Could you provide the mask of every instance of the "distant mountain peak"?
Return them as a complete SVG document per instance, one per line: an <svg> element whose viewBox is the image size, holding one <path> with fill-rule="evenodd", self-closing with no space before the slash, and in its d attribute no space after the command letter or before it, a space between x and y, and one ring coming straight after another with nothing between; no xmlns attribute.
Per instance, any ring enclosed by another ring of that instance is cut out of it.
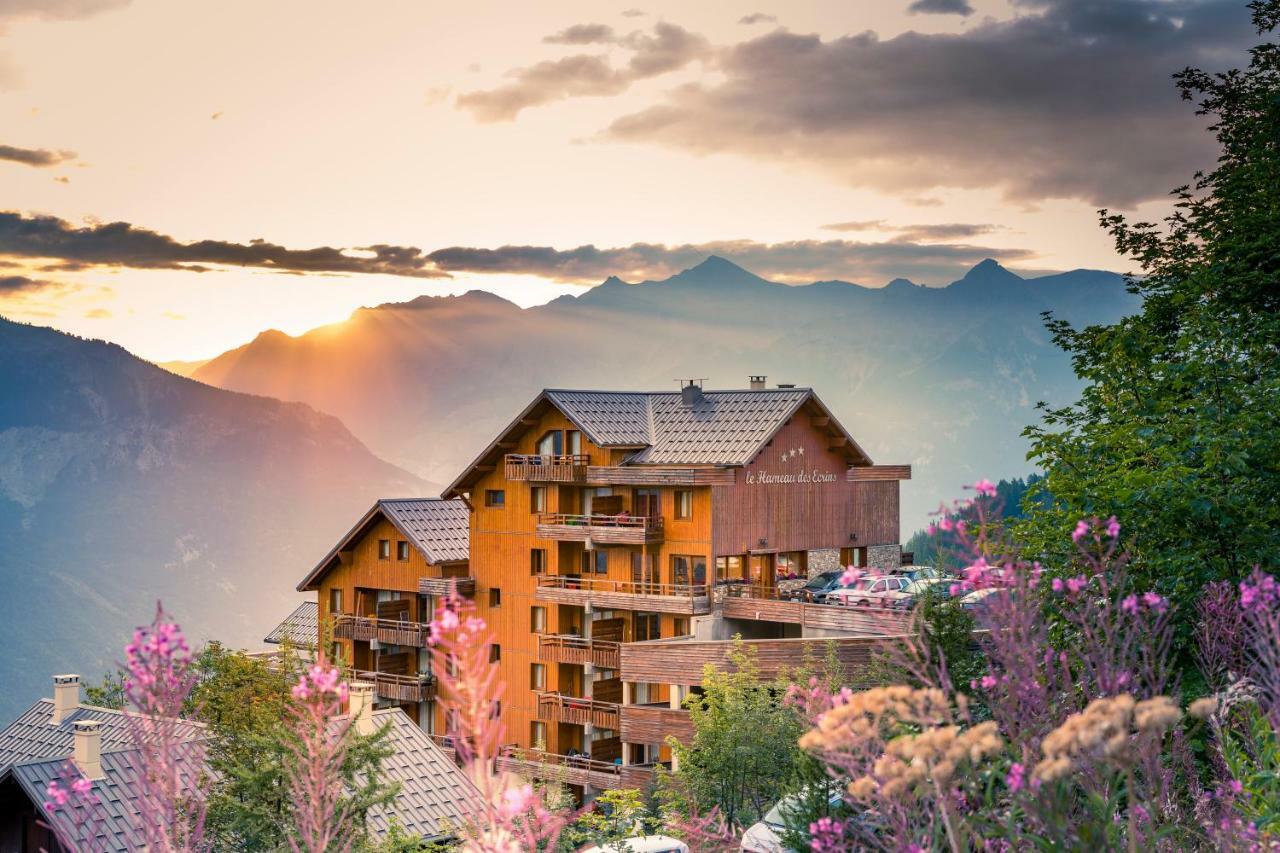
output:
<svg viewBox="0 0 1280 853"><path fill-rule="evenodd" d="M667 280L668 282L693 283L701 285L720 285L729 286L767 284L766 280L733 262L716 255L711 255L695 266L681 272Z"/></svg>
<svg viewBox="0 0 1280 853"><path fill-rule="evenodd" d="M703 261L692 268L692 270L707 271L733 271L751 274L742 267L721 256L715 255L710 255Z"/></svg>
<svg viewBox="0 0 1280 853"><path fill-rule="evenodd" d="M886 284L884 290L891 292L900 291L914 291L922 287L908 279L899 277L892 280Z"/></svg>

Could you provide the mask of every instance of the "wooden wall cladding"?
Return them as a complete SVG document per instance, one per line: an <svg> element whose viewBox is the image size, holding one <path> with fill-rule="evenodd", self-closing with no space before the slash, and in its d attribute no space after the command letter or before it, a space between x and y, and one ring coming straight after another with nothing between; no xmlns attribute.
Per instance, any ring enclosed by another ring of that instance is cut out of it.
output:
<svg viewBox="0 0 1280 853"><path fill-rule="evenodd" d="M847 472L846 479L851 482L883 481L890 480L910 480L912 476L911 465L875 465L873 466L860 466L850 467Z"/></svg>
<svg viewBox="0 0 1280 853"><path fill-rule="evenodd" d="M624 705L620 712L620 737L624 743L657 744L664 743L668 735L673 736L681 742L687 744L692 741L694 732L690 712L686 710L653 705Z"/></svg>

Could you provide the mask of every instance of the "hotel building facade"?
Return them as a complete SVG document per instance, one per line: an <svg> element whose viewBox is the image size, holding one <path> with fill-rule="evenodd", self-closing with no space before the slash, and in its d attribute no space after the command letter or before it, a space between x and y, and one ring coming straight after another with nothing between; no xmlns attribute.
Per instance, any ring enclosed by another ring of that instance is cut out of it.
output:
<svg viewBox="0 0 1280 853"><path fill-rule="evenodd" d="M330 626L336 648L386 703L400 704L431 733L447 737L449 724L438 704L424 632L437 598L456 584L494 631L489 657L506 686L499 708L511 748L500 761L507 769L584 788L643 787L657 764L671 762L668 735L685 741L693 732L684 700L699 689L705 664L723 664L735 635L755 646L764 676L800 664L806 655L832 644L846 663L864 660L876 638L903 630L903 618L893 613L791 600L786 592L816 571L847 565L899 566L899 488L910 467L876 465L810 388L766 387L758 376L746 390L706 391L691 381L678 392L542 391L435 500L379 501L298 586L316 592L319 622Z"/></svg>

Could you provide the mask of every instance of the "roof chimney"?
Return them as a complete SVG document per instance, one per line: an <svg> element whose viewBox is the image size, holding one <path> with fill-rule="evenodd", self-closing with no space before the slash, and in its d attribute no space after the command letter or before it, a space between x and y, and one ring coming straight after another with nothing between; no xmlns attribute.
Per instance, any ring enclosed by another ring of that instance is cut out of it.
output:
<svg viewBox="0 0 1280 853"><path fill-rule="evenodd" d="M702 395L701 379L689 379L685 380L681 380L681 393L682 405L686 407L692 407L702 400L703 394Z"/></svg>
<svg viewBox="0 0 1280 853"><path fill-rule="evenodd" d="M104 777L101 762L101 723L96 720L79 720L74 723L74 762L87 779L99 779Z"/></svg>
<svg viewBox="0 0 1280 853"><path fill-rule="evenodd" d="M80 677L76 674L53 675L54 691L53 709L50 720L50 725L59 725L78 707L80 699Z"/></svg>
<svg viewBox="0 0 1280 853"><path fill-rule="evenodd" d="M375 684L357 681L349 684L349 705L348 710L354 729L357 734L366 736L374 733L376 727L373 717L373 709Z"/></svg>
<svg viewBox="0 0 1280 853"><path fill-rule="evenodd" d="M749 386L750 390L764 390L766 387L766 381L767 377L764 375L751 375L749 378Z"/></svg>

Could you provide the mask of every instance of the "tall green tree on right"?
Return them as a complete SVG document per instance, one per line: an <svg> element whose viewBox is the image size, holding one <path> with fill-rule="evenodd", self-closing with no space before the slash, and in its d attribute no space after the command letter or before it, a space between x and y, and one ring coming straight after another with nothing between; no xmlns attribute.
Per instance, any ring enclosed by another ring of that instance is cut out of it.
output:
<svg viewBox="0 0 1280 853"><path fill-rule="evenodd" d="M1043 422L1024 431L1033 444L1029 456L1045 474L1027 498L1028 519L1019 528L1034 553L1063 553L1067 534L1081 517L1117 515L1133 538L1134 579L1181 604L1183 635L1194 616L1194 596L1207 580L1241 578L1253 565L1280 566L1280 48L1272 36L1280 22L1280 0L1249 4L1262 43L1251 50L1249 67L1217 75L1189 68L1174 76L1184 99L1195 103L1222 147L1216 167L1174 191L1176 209L1160 226L1101 211L1103 225L1139 270L1128 286L1143 297L1142 311L1113 325L1073 329L1061 320L1048 322L1056 343L1072 355L1075 372L1087 383L1079 400L1066 408L1044 408Z"/></svg>

